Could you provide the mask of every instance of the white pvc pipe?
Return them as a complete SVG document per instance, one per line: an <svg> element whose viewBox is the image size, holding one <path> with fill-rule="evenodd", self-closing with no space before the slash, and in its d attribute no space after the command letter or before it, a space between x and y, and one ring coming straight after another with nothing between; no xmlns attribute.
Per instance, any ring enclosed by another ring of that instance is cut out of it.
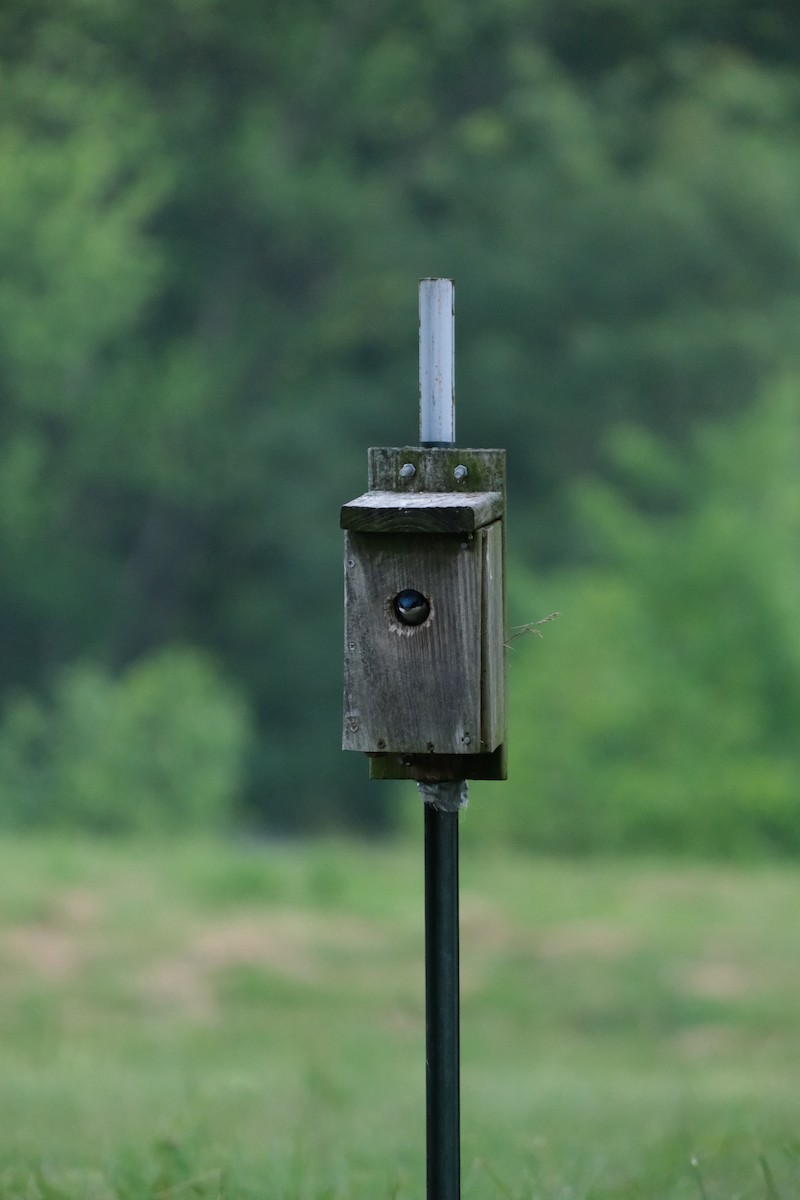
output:
<svg viewBox="0 0 800 1200"><path fill-rule="evenodd" d="M419 281L419 320L420 439L422 443L455 443L454 328L454 287L452 279L429 278Z"/></svg>

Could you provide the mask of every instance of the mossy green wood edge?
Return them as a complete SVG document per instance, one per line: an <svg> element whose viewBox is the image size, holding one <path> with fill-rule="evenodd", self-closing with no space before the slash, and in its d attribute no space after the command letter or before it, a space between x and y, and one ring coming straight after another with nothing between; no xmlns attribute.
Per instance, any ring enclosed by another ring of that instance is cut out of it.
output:
<svg viewBox="0 0 800 1200"><path fill-rule="evenodd" d="M368 452L368 486L370 491L389 491L398 493L439 492L469 493L496 492L505 497L506 487L506 451L501 449L485 449L407 446L403 447L371 447ZM401 469L407 465L415 469L402 476ZM465 468L465 472L456 477L456 468Z"/></svg>
<svg viewBox="0 0 800 1200"><path fill-rule="evenodd" d="M374 780L409 780L417 782L445 782L464 779L501 781L507 779L507 750L505 741L494 752L468 755L424 754L369 754L369 779Z"/></svg>

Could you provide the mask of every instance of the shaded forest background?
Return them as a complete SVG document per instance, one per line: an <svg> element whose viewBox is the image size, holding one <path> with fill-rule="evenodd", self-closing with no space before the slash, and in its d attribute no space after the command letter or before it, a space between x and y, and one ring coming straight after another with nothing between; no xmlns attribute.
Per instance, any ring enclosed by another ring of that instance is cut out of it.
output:
<svg viewBox="0 0 800 1200"><path fill-rule="evenodd" d="M390 785L369 785L362 758L340 753L341 603L340 504L364 488L367 445L416 441L417 278L443 274L456 278L459 441L510 449L510 623L562 611L543 639L517 643L511 654L511 781L479 789L465 829L549 851L648 848L720 854L800 853L800 20L794 2L587 0L343 0L342 4L193 0L16 0L0 10L0 700L0 824L126 831L237 824L281 834L334 829L381 832L410 808Z"/></svg>

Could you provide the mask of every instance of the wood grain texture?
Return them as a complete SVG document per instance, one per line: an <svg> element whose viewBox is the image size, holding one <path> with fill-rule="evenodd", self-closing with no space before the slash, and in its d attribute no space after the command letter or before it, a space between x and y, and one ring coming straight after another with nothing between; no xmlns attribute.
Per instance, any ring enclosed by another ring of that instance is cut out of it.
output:
<svg viewBox="0 0 800 1200"><path fill-rule="evenodd" d="M503 496L498 492L456 493L446 492L400 493L371 490L342 507L340 521L341 528L367 532L417 532L421 533L450 532L472 532L498 519L503 513Z"/></svg>
<svg viewBox="0 0 800 1200"><path fill-rule="evenodd" d="M425 754L369 753L370 779L402 779L431 782L459 779L503 780L507 778L506 724L507 718L503 559L504 530L500 521L480 532L482 561L481 694L481 739L480 754Z"/></svg>
<svg viewBox="0 0 800 1200"><path fill-rule="evenodd" d="M506 489L506 456L504 450L445 447L441 448L399 447L372 447L368 452L368 486L370 490L411 494L419 492L453 492L457 493L498 492L504 496ZM409 478L402 477L399 472L405 463L415 467L415 473ZM467 476L458 482L453 474L457 466L467 467Z"/></svg>
<svg viewBox="0 0 800 1200"><path fill-rule="evenodd" d="M481 618L481 705L482 751L492 751L506 739L506 663L503 560L504 556L504 531L502 522L497 522L480 531L483 558Z"/></svg>
<svg viewBox="0 0 800 1200"><path fill-rule="evenodd" d="M368 534L345 532L345 676L343 748L353 750L461 754L478 753L481 748L481 656L482 538L457 535ZM403 626L393 615L392 600L405 587L421 591L431 603L431 615L424 624L414 627Z"/></svg>
<svg viewBox="0 0 800 1200"><path fill-rule="evenodd" d="M429 780L506 779L506 652L504 642L504 549L505 451L444 447L373 448L369 452L369 491L343 507L340 521L345 531L345 672L343 748L368 753L371 778ZM431 616L418 627L403 626L394 614L392 599L406 587L421 591L431 603Z"/></svg>

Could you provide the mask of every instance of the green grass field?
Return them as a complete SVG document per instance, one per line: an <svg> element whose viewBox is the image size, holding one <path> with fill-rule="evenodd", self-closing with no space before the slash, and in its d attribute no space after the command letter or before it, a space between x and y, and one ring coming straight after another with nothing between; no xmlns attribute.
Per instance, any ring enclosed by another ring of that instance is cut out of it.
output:
<svg viewBox="0 0 800 1200"><path fill-rule="evenodd" d="M221 1197L274 1200L401 1200L424 1197L424 1091L421 845L131 845L5 839L0 854L0 1197L27 1200ZM474 849L462 858L463 1191L467 1200L607 1200L630 1197L788 1200L800 1193L800 874L792 867L735 868L635 862L577 863L479 855Z"/></svg>

